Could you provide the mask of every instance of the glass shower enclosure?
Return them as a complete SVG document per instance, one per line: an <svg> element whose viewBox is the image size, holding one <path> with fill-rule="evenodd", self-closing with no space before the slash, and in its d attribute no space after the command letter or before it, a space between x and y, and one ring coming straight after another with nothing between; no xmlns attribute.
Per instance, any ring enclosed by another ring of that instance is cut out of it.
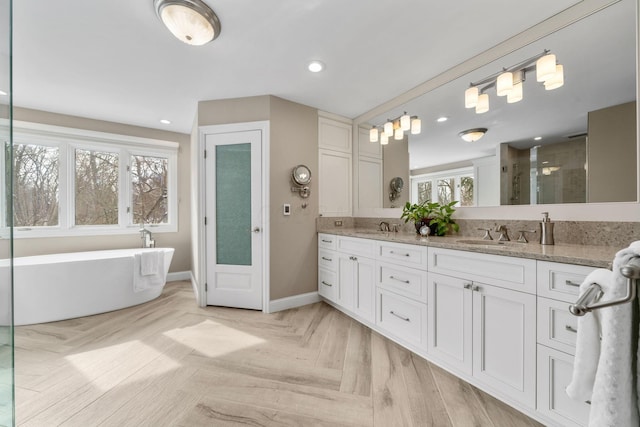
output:
<svg viewBox="0 0 640 427"><path fill-rule="evenodd" d="M0 164L3 168L0 172L0 251L0 426L15 426L14 350L13 317L13 258L12 203L13 199L12 190L12 83L11 68L12 46L11 41L12 27L12 0L0 0L0 140L4 145L4 149L0 150Z"/></svg>

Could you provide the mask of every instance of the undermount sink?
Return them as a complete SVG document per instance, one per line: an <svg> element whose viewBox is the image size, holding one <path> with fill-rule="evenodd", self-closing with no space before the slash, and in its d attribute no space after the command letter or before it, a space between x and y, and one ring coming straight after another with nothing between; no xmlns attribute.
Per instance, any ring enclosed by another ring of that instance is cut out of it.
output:
<svg viewBox="0 0 640 427"><path fill-rule="evenodd" d="M505 246L518 245L518 242L506 241L486 240L478 239L463 239L455 241L458 243L472 245L487 246L497 246L495 247Z"/></svg>

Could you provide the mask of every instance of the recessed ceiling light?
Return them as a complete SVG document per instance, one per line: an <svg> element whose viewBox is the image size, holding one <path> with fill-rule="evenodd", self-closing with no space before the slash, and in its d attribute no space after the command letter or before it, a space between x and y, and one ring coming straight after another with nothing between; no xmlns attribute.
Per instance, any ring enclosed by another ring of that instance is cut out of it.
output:
<svg viewBox="0 0 640 427"><path fill-rule="evenodd" d="M171 124L171 121L166 119L162 119L161 118L160 123L165 124Z"/></svg>
<svg viewBox="0 0 640 427"><path fill-rule="evenodd" d="M322 71L324 68L324 64L320 61L316 60L309 62L308 67L309 71L316 73Z"/></svg>
<svg viewBox="0 0 640 427"><path fill-rule="evenodd" d="M543 138L540 136L536 137L535 136L534 140L537 141L541 140Z"/></svg>
<svg viewBox="0 0 640 427"><path fill-rule="evenodd" d="M442 116L437 119L437 122L441 123L447 121L448 119L448 117Z"/></svg>

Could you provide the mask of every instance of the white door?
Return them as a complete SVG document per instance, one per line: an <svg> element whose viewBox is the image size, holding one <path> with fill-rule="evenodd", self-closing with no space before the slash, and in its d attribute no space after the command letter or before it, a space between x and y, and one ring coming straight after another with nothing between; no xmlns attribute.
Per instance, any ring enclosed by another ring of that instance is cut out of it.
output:
<svg viewBox="0 0 640 427"><path fill-rule="evenodd" d="M262 209L261 130L246 131L206 135L205 144L206 153L205 166L206 205L207 287L207 305L213 305L262 310L263 306L262 255Z"/></svg>

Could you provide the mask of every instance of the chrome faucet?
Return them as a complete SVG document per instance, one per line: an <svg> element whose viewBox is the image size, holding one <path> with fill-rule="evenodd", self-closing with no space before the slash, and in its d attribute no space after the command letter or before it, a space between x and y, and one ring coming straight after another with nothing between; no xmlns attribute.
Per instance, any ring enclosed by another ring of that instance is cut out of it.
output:
<svg viewBox="0 0 640 427"><path fill-rule="evenodd" d="M389 232L390 230L390 226L388 222L384 221L381 221L379 225L380 230L383 231Z"/></svg>
<svg viewBox="0 0 640 427"><path fill-rule="evenodd" d="M497 226L496 224L495 231L500 233L499 238L498 236L498 241L510 241L510 239L507 233L507 227L504 225Z"/></svg>
<svg viewBox="0 0 640 427"><path fill-rule="evenodd" d="M144 227L144 223L141 223L141 227L139 231L141 233L142 247L145 248L154 248L155 246L155 241L152 237L152 233Z"/></svg>

